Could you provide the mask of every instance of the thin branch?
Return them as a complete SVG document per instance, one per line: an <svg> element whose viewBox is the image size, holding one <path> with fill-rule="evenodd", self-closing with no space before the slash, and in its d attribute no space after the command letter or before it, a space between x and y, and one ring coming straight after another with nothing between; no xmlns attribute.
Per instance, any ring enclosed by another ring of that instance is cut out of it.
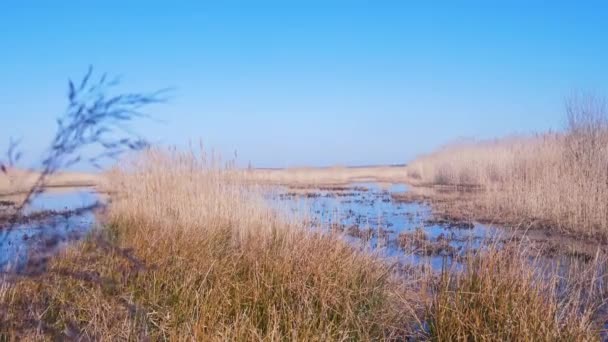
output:
<svg viewBox="0 0 608 342"><path fill-rule="evenodd" d="M149 117L143 110L147 105L166 102L169 89L165 89L149 93L120 93L116 95L111 94L112 89L121 83L118 77L110 80L105 72L95 81L93 68L91 65L79 83L68 79L68 90L67 94L68 104L65 112L57 120L57 130L42 160L42 170L34 183L26 193L25 197L16 207L15 215L20 215L25 207L39 194L44 192L48 177L62 169L72 166L83 161L87 161L92 165L98 167L103 160L116 158L126 151L143 149L148 146L147 142L135 134L124 129L128 123L137 118ZM18 162L22 155L18 150L20 141L11 139L7 153L6 163L0 162L0 170L5 173ZM84 149L97 146L101 152L83 158Z"/></svg>

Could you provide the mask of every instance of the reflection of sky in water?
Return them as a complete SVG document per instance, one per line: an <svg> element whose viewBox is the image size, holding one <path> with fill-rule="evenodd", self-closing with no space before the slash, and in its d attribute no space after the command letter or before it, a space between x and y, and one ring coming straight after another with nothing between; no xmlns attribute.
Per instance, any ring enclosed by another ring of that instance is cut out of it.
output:
<svg viewBox="0 0 608 342"><path fill-rule="evenodd" d="M53 253L70 241L81 239L91 228L95 220L94 214L89 211L66 217L62 215L57 215L32 223L15 225L12 229L6 229L0 232L0 268L5 270L22 266L30 255L45 256ZM25 212L29 213L42 210L50 210L61 211L75 209L92 205L97 202L98 196L93 190L85 189L67 192L49 192L41 194L26 208Z"/></svg>
<svg viewBox="0 0 608 342"><path fill-rule="evenodd" d="M370 248L378 250L384 255L416 263L423 261L429 261L434 268L441 268L448 258L440 255L430 256L412 255L397 247L397 236L403 232L413 232L417 228L422 228L429 240L435 241L439 238L447 237L450 241L450 245L460 251L478 247L483 239L493 236L498 231L476 223L472 229L451 228L436 224L426 222L431 216L431 209L428 205L416 203L406 203L394 201L390 194L407 191L407 187L403 185L393 185L383 189L376 184L364 184L353 184L354 188L340 192L322 191L314 191L311 196L303 195L295 195L285 196L290 190L285 191L281 197L280 192L270 196L273 205L283 210L287 210L298 217L308 218L314 227L326 228L338 224L346 227L355 226L363 229L386 230L387 236L379 239L375 237L366 242ZM355 242L359 239L347 237L348 241ZM366 192L361 187L368 189Z"/></svg>
<svg viewBox="0 0 608 342"><path fill-rule="evenodd" d="M31 204L26 209L26 213L42 210L54 210L58 211L78 208L95 204L98 200L98 195L93 190L87 189L81 189L83 190L62 191L64 192L56 191L52 191L41 194L33 200Z"/></svg>

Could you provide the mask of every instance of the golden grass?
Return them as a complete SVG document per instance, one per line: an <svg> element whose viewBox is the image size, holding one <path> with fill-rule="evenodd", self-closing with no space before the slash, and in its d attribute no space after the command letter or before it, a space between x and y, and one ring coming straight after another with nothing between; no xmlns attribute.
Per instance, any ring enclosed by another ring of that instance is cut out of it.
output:
<svg viewBox="0 0 608 342"><path fill-rule="evenodd" d="M573 265L562 269L539 262L538 258L530 258L530 254L521 249L521 245L511 245L501 248L493 244L476 255L470 254L465 259L463 272L454 272L446 269L442 273L428 313L429 332L434 341L600 341L599 326L593 320L601 305L603 294L598 286L602 282L598 272L600 265L606 260L600 260L599 253L591 264L581 267Z"/></svg>
<svg viewBox="0 0 608 342"><path fill-rule="evenodd" d="M96 339L245 340L377 340L408 335L416 321L415 310L422 305L412 299L407 284L397 281L393 269L381 259L353 248L335 236L312 232L282 218L263 204L255 190L242 185L242 172L219 167L212 161L196 159L189 155L149 152L144 158L137 160L125 170L117 170L110 177L113 196L108 215L108 228L100 232L117 247L110 248L93 239L57 258L43 276L19 281L3 298L3 303L11 308L2 321L5 332L13 337L60 336L70 333L80 337Z"/></svg>
<svg viewBox="0 0 608 342"><path fill-rule="evenodd" d="M317 168L304 168L270 169L256 169L248 170L247 174L248 178L256 182L261 183L277 184L298 187L330 186L334 185L338 186L361 182L370 182L401 183L406 180L406 168L403 166L380 166L358 167L337 167Z"/></svg>
<svg viewBox="0 0 608 342"><path fill-rule="evenodd" d="M492 141L485 141L450 145L432 154L418 158L408 166L408 175L414 184L432 184L462 187L478 186L484 191L475 205L483 211L483 215L508 217L514 223L529 222L577 233L608 237L608 112L604 102L588 100L571 104L568 111L569 124L565 132L540 134L533 136L505 138Z"/></svg>
<svg viewBox="0 0 608 342"><path fill-rule="evenodd" d="M529 274L531 265L524 262L510 263L518 254L508 248L501 252L469 255L465 261L468 271L452 278L445 273L434 292L427 291L437 282L420 267L403 273L397 271L388 261L348 244L338 236L306 229L298 222L292 222L267 207L243 171L221 167L216 161L176 152L148 151L144 156L109 174L108 189L113 196L103 227L84 242L69 249L52 261L41 275L6 280L0 289L0 331L6 339L185 340L403 340L411 336L423 339L445 340L454 337L477 339L508 336L515 340L526 340L546 333L551 337L593 338L595 333L586 310L575 316L565 304L586 308L588 303L569 295L572 301L559 301L560 294L550 291ZM489 309L491 316L485 324L471 324L472 317L484 318ZM480 275L480 286L472 286L470 278ZM503 318L511 333L506 335L502 325L497 324ZM512 312L510 304L520 305L524 310ZM534 324L521 327L526 320ZM458 335L445 335L452 330Z"/></svg>

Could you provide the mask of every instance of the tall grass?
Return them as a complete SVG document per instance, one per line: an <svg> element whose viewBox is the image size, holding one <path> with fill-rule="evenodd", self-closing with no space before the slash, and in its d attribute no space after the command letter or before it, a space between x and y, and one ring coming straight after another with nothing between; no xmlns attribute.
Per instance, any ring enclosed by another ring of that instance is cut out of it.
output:
<svg viewBox="0 0 608 342"><path fill-rule="evenodd" d="M56 259L42 276L20 280L3 295L2 302L9 310L2 317L1 324L6 334L16 338L47 336L58 338L75 337L88 339L217 340L371 340L401 338L411 333L419 306L405 283L396 281L393 269L381 259L356 249L334 236L312 232L282 218L264 205L255 189L242 186L242 173L216 161L183 153L152 151L108 176L113 199L108 209L107 228L98 233L104 239L93 238Z"/></svg>
<svg viewBox="0 0 608 342"><path fill-rule="evenodd" d="M598 236L608 236L608 111L605 101L589 97L572 99L567 105L567 124L564 132L538 134L533 136L504 138L496 140L454 144L429 155L419 158L408 166L408 175L414 182L454 186L479 186L484 190L478 204L487 214L495 214L537 223L572 232Z"/></svg>
<svg viewBox="0 0 608 342"><path fill-rule="evenodd" d="M428 319L430 336L437 341L463 340L472 341L578 341L599 340L598 326L592 321L602 303L602 292L598 286L600 264L603 262L598 255L594 262L581 268L572 259L567 268L540 262L538 256L531 259L530 254L523 250L521 245L508 245L504 249L493 244L475 255L471 254L466 257L463 272L444 270L437 284L436 294L433 298Z"/></svg>
<svg viewBox="0 0 608 342"><path fill-rule="evenodd" d="M104 226L84 242L67 250L48 264L48 268L36 275L5 278L0 289L0 333L2 338L17 340L254 340L405 340L409 338L444 340L466 338L479 340L506 337L521 341L540 336L593 339L598 334L590 320L591 306L573 291L559 293L532 275L532 265L524 261L524 254L505 248L493 253L470 254L464 258L465 271L455 270L438 278L421 267L408 268L408 272L400 272L387 261L348 244L338 236L305 229L300 222L291 222L265 205L255 187L243 185L243 173L212 158L185 153L152 150L108 174L108 189L113 196L107 214L102 217Z"/></svg>

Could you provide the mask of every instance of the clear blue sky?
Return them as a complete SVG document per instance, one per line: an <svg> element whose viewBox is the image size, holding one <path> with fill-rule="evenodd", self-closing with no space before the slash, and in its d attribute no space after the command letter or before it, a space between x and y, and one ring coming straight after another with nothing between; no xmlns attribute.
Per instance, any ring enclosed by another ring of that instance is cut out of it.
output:
<svg viewBox="0 0 608 342"><path fill-rule="evenodd" d="M131 90L153 90L169 86L176 87L172 101L150 111L166 123L143 122L134 128L152 141L182 146L199 139L228 155L238 149L239 160L259 166L402 163L449 140L461 137L489 137L561 127L564 97L579 88L608 95L608 7L600 2L505 2L501 5L481 5L494 1L475 2L387 1L295 1L257 2L215 1L216 5L201 1L105 1L91 6L89 1L36 2L11 0L0 3L0 147L4 147L9 136L22 137L29 160L39 155L54 131L54 119L65 106L67 77L82 75L90 63L100 70L123 75L124 83Z"/></svg>

